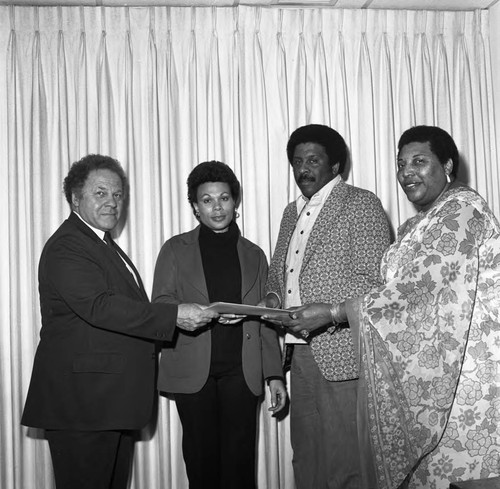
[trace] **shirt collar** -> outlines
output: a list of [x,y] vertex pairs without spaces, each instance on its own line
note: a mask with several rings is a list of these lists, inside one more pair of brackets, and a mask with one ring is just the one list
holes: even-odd
[[104,238],[105,232],[101,230],[94,227],[87,222],[81,217],[77,211],[73,210],[73,211],[81,220],[84,223],[102,240],[104,240]]
[[337,174],[337,176],[325,185],[319,190],[309,199],[302,195],[300,195],[297,202],[301,207],[307,205],[312,206],[323,205],[329,196],[332,190],[341,180],[341,176]]

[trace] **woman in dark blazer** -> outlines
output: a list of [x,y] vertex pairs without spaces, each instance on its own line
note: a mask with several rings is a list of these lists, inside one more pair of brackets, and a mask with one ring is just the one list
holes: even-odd
[[[223,315],[197,334],[180,332],[162,349],[158,385],[160,391],[174,394],[183,429],[183,449],[190,489],[255,489],[256,426],[258,401],[263,392],[263,379],[268,381],[271,394],[271,410],[275,413],[284,407],[286,399],[278,338],[275,330],[254,318]],[[235,221],[240,195],[240,185],[232,170],[224,163],[211,161],[197,165],[188,177],[188,199],[200,224],[192,231],[173,237],[162,246],[156,265],[152,297],[154,302],[175,303],[193,302],[204,304],[220,301],[256,305],[263,296],[267,273],[267,259],[259,247],[242,237]]]

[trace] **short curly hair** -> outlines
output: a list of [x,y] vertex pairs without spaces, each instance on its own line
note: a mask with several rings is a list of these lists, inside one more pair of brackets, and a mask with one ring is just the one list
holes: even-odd
[[240,183],[231,168],[227,164],[213,160],[200,163],[192,170],[187,179],[188,195],[188,200],[192,207],[194,213],[194,208],[193,203],[197,203],[197,191],[199,186],[208,182],[223,182],[229,185],[232,197],[236,204],[239,205],[241,186],[240,188]]
[[443,166],[450,158],[453,163],[453,167],[451,171],[451,176],[456,176],[459,164],[459,155],[457,147],[453,139],[448,132],[437,126],[418,125],[406,130],[401,136],[398,143],[398,154],[404,146],[413,142],[425,143],[428,142],[431,150],[438,158]]
[[81,193],[83,187],[91,171],[105,169],[109,170],[117,174],[120,178],[122,182],[124,192],[125,194],[128,184],[126,174],[118,161],[112,157],[98,154],[90,154],[83,157],[78,161],[73,163],[67,175],[64,180],[63,188],[66,199],[71,206],[72,204],[72,193]]
[[305,143],[315,143],[323,146],[328,157],[330,165],[333,167],[336,163],[339,163],[339,174],[343,173],[347,158],[347,146],[344,139],[338,132],[326,125],[314,124],[309,124],[298,128],[292,133],[287,144],[286,150],[288,159],[291,165],[296,146]]

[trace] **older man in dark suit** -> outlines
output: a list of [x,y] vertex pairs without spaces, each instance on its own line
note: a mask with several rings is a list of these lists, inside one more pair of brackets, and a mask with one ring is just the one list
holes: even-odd
[[347,155],[345,140],[333,129],[323,125],[310,124],[297,129],[290,137],[287,147],[288,158],[302,195],[285,209],[275,251],[272,258],[266,288],[266,304],[270,307],[294,308],[290,315],[268,318],[287,328],[286,342],[295,345],[291,365],[291,436],[295,481],[298,489],[360,489],[356,415],[357,383],[358,372],[351,334],[347,324],[337,324],[331,307],[338,301],[358,296],[370,290],[380,282],[379,263],[390,238],[388,221],[379,199],[370,192],[347,184],[341,178]]
[[138,272],[128,257],[112,240],[110,234],[119,221],[125,196],[126,176],[120,164],[109,156],[89,155],[72,165],[64,183],[65,194],[72,210],[71,214],[46,243],[39,263],[39,286],[42,320],[41,339],[36,353],[31,381],[21,424],[45,429],[51,452],[57,489],[121,489],[127,487],[133,446],[132,432],[144,427],[151,418],[155,393],[156,354],[154,340],[171,340],[176,327],[192,331],[204,325],[217,315],[194,304],[150,304]]

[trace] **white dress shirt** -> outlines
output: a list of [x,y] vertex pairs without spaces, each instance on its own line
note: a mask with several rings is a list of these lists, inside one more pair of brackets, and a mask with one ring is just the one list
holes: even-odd
[[[302,305],[300,294],[299,278],[305,251],[308,240],[316,220],[331,192],[341,179],[341,175],[337,175],[334,179],[324,186],[309,199],[306,198],[302,195],[296,200],[297,212],[299,216],[288,247],[285,269],[285,288],[282,307],[288,308]],[[286,343],[307,343],[303,338],[290,333],[286,333],[285,340]]]

